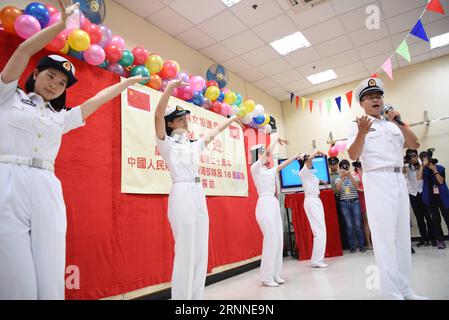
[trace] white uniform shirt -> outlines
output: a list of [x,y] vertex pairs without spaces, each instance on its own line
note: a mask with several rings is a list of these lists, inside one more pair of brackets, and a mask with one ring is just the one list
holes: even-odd
[[194,178],[199,176],[199,168],[200,154],[205,148],[205,143],[203,137],[193,142],[188,142],[178,141],[173,138],[166,135],[164,140],[161,140],[156,137],[157,146],[161,155],[167,164],[170,171],[170,174],[173,181],[177,178],[196,180]]
[[42,97],[34,93],[27,94],[18,88],[18,81],[7,84],[3,83],[0,76],[0,156],[16,156],[40,159],[54,162],[59,150],[61,143],[62,135],[85,124],[83,121],[80,107],[76,107],[70,110],[53,111],[52,107],[47,107]]
[[[371,128],[375,130],[369,132],[366,136],[362,152],[360,158],[364,172],[368,172],[372,170],[380,168],[403,167],[403,151],[405,140],[403,134],[395,124],[382,118],[381,120],[368,116],[374,121]],[[353,122],[351,128],[348,138],[348,148],[354,141],[358,132],[358,128],[357,123]]]
[[277,165],[276,165],[269,169],[262,163],[261,159],[257,160],[251,167],[251,174],[258,192],[259,196],[266,195],[270,194],[274,196],[276,189],[276,181]]
[[418,181],[416,175],[418,170],[415,169],[414,166],[407,166],[407,172],[405,176],[407,183],[408,193],[414,196],[416,196],[418,192],[422,194],[423,186],[423,180]]
[[303,186],[304,191],[306,196],[318,197],[320,193],[319,185],[320,181],[313,173],[313,169],[311,170],[308,169],[307,165],[304,164],[304,167],[300,170],[299,175],[301,179]]

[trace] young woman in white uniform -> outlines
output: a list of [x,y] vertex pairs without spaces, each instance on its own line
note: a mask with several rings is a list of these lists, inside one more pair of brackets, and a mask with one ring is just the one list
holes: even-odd
[[303,167],[299,173],[303,186],[305,195],[304,206],[305,211],[310,224],[313,235],[313,247],[311,259],[311,266],[314,268],[326,268],[329,266],[324,263],[324,259],[326,246],[326,229],[324,211],[323,205],[319,197],[320,191],[319,187],[320,181],[314,174],[312,170],[312,161],[315,157],[325,155],[319,151],[314,151],[306,160],[303,156],[301,157],[304,163]]
[[102,105],[117,95],[127,87],[143,79],[130,79],[125,83],[118,84],[102,91],[96,96],[77,107],[70,110],[65,109],[66,89],[76,83],[75,69],[69,61],[62,57],[56,55],[45,57],[41,60],[27,82],[25,91],[18,87],[18,80],[25,68],[31,56],[39,51],[65,28],[65,21],[77,6],[66,7],[61,0],[62,18],[60,22],[41,31],[21,44],[12,56],[0,74],[0,244],[0,299],[64,299],[65,283],[65,255],[66,213],[60,181],[54,174],[54,162],[60,147],[62,135],[73,129],[84,125],[86,119]]
[[273,137],[273,141],[265,152],[263,146],[259,146],[256,151],[260,156],[256,162],[251,167],[251,173],[259,196],[256,207],[256,218],[263,235],[263,245],[260,272],[260,279],[264,286],[272,287],[276,287],[286,282],[281,277],[283,253],[283,230],[279,202],[275,195],[276,189],[276,178],[279,172],[293,161],[299,157],[299,153],[291,157],[280,165],[274,160],[274,166],[269,168],[272,153],[278,142],[280,145],[289,144],[287,140]]
[[168,107],[168,102],[173,90],[177,87],[188,84],[178,80],[170,81],[158,104],[155,114],[155,127],[157,144],[161,155],[168,165],[173,183],[169,196],[168,205],[168,216],[175,242],[175,253],[172,277],[172,299],[179,300],[199,300],[203,299],[208,258],[209,222],[205,193],[202,187],[198,171],[200,154],[215,137],[238,118],[234,116],[229,118],[215,128],[209,131],[202,137],[195,141],[191,141],[185,136],[188,132],[188,125],[186,115],[191,112],[179,106]]

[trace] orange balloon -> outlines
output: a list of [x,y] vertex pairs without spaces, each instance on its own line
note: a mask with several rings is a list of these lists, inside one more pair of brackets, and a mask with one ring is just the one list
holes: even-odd
[[21,10],[16,7],[12,6],[8,6],[3,8],[0,12],[0,20],[2,24],[4,29],[8,32],[14,34],[16,34],[14,24],[17,17],[22,15],[23,14]]
[[162,80],[160,76],[156,74],[151,74],[150,76],[150,80],[146,83],[146,87],[147,86],[156,90],[159,90],[162,84]]

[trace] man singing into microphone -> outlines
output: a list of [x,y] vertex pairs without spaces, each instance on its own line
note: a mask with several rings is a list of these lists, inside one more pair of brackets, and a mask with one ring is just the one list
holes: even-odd
[[348,139],[349,148],[348,152],[352,160],[360,159],[364,170],[363,181],[369,225],[371,231],[374,253],[379,270],[380,290],[383,299],[414,300],[427,299],[413,293],[410,287],[411,263],[411,253],[410,216],[409,201],[406,181],[402,173],[404,147],[419,149],[419,143],[415,134],[400,121],[400,116],[398,112],[389,107],[384,115],[384,104],[383,100],[384,88],[383,82],[376,78],[370,78],[361,82],[356,91],[356,97],[366,114],[352,123],[352,127]]

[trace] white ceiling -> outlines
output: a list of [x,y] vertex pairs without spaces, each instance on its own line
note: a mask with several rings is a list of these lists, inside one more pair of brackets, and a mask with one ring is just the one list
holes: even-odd
[[[113,0],[193,48],[219,63],[280,101],[289,100],[291,91],[300,96],[307,96],[314,93],[367,77],[374,73],[396,49],[415,24],[426,6],[428,0],[331,0],[299,14],[291,9],[287,0],[244,0],[228,9],[220,0]],[[312,44],[310,48],[297,50],[285,56],[278,54],[268,43],[297,31],[301,31]],[[449,1],[441,0],[447,15],[443,15],[433,12],[427,12],[422,20],[428,37],[449,32]],[[431,51],[428,43],[411,36],[408,40],[413,64],[449,54],[449,46]],[[368,30],[364,24],[368,16],[365,12],[366,7],[373,4],[380,8],[381,21],[380,30]],[[335,70],[338,79],[319,85],[313,86],[305,77],[331,68]],[[392,60],[393,69],[405,67],[410,64],[395,54]],[[259,5],[256,11],[251,7],[255,4]]]

